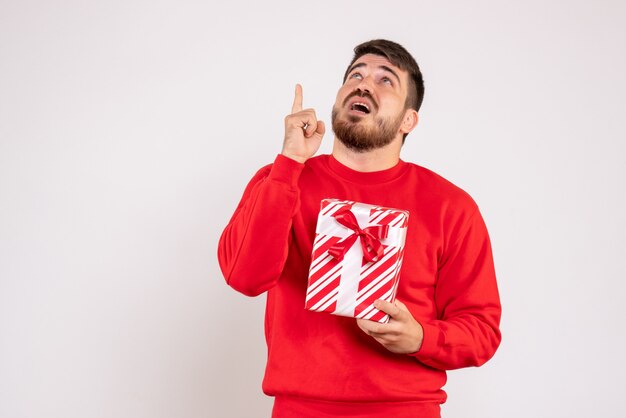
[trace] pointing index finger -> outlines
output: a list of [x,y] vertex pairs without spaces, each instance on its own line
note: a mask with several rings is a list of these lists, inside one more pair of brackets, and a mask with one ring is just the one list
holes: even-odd
[[302,104],[303,100],[302,87],[300,84],[296,84],[294,101],[292,107],[292,113],[296,113],[302,110]]

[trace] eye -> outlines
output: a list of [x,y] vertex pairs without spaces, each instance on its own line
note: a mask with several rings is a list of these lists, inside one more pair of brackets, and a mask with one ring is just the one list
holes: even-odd
[[390,78],[385,76],[381,78],[381,82],[384,84],[391,85],[393,84],[391,79]]
[[355,72],[351,74],[349,78],[360,79],[358,80],[362,79],[362,75],[360,73],[356,72]]

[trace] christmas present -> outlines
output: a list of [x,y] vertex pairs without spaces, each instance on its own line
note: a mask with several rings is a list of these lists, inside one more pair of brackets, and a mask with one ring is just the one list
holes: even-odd
[[378,299],[394,302],[403,258],[409,215],[407,211],[336,199],[324,199],[321,203],[321,209],[318,218],[309,274],[305,308],[313,311],[328,312],[337,315],[367,319],[383,323],[388,322],[388,315],[373,307],[373,302]]

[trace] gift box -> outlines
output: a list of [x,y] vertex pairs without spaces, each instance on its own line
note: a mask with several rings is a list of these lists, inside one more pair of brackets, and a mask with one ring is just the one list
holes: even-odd
[[373,307],[373,302],[378,299],[394,302],[403,258],[409,215],[408,211],[337,199],[324,199],[321,203],[321,209],[318,218],[309,274],[305,308],[313,311],[328,312],[337,315],[367,319],[383,323],[388,322],[388,315]]

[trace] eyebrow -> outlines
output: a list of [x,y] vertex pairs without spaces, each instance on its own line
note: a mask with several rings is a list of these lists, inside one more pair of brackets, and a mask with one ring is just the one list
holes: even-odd
[[[400,79],[398,75],[394,70],[389,67],[385,65],[381,65],[377,68],[380,68],[392,74],[397,80],[400,85],[401,83]],[[353,65],[348,72],[348,74],[349,74],[356,69],[361,67],[365,67],[367,64],[363,62]]]

